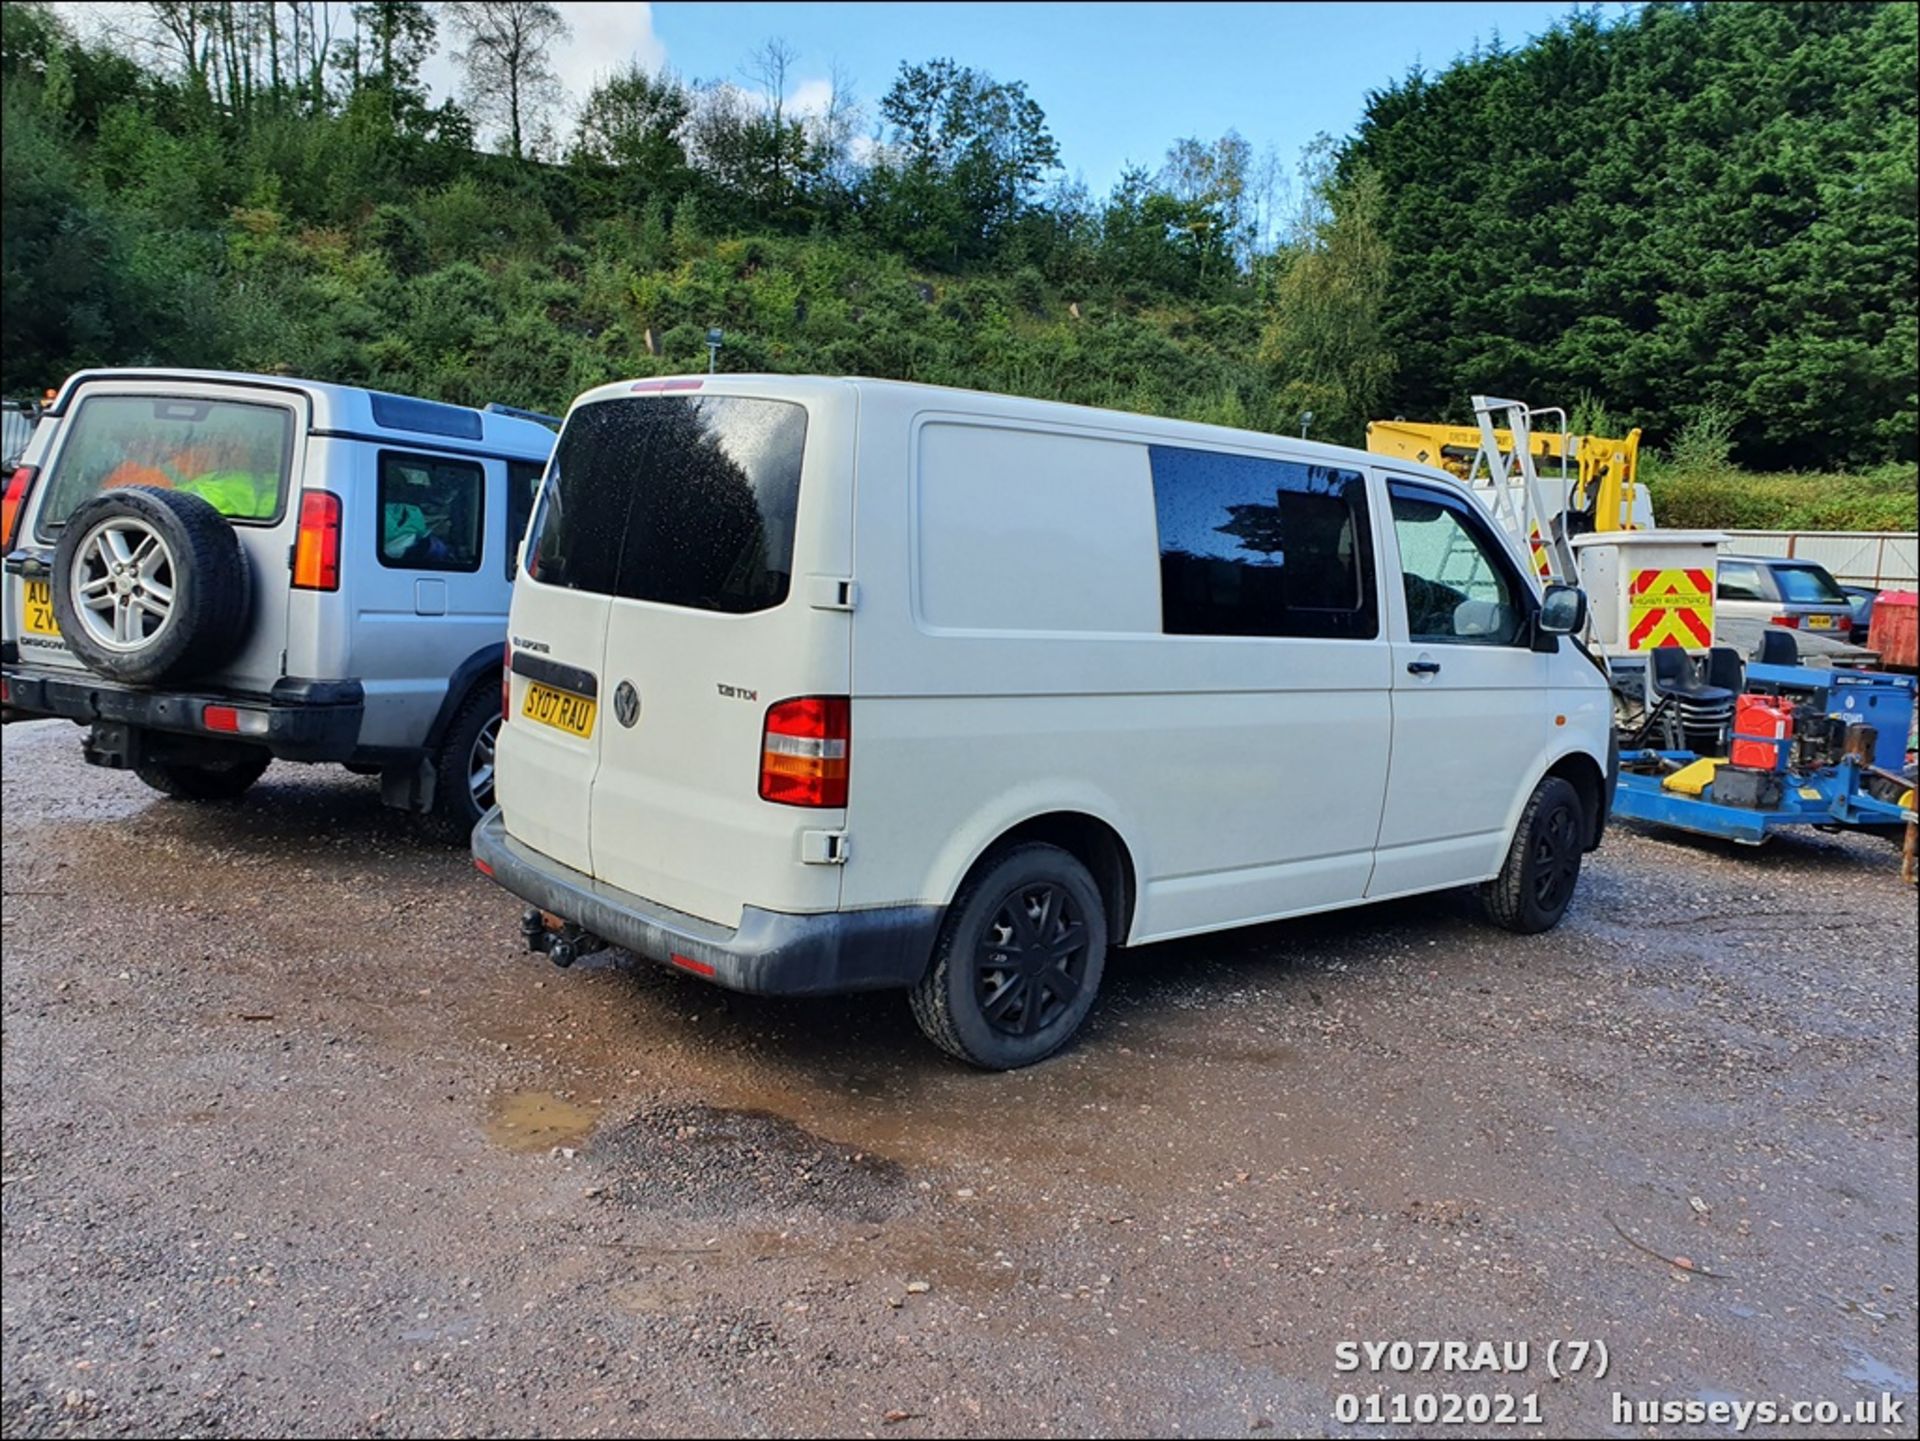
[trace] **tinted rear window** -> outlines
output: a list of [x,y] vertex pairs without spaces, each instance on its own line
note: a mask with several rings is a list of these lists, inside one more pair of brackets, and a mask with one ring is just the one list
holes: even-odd
[[44,535],[62,524],[81,502],[105,490],[129,486],[155,486],[199,495],[227,518],[241,522],[271,522],[279,517],[293,435],[290,412],[277,406],[198,398],[96,394],[81,401],[69,422],[37,526]]
[[1849,598],[1823,569],[1805,566],[1780,566],[1773,569],[1776,583],[1784,601],[1805,604],[1848,604]]
[[564,428],[543,489],[527,551],[529,575],[542,583],[697,609],[743,614],[778,606],[788,595],[806,421],[805,408],[790,402],[731,396],[662,397],[609,400],[577,409]]

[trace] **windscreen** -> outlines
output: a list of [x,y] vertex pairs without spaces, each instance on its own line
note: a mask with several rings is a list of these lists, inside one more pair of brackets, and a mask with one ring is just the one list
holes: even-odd
[[541,583],[695,609],[744,614],[778,605],[788,596],[807,413],[796,403],[735,396],[664,396],[604,401],[580,407],[568,420],[550,466],[527,548],[527,573]]
[[154,486],[198,495],[231,521],[266,522],[279,517],[293,438],[291,414],[283,407],[222,400],[142,395],[95,395],[82,399],[68,425],[37,525],[43,536],[62,525],[80,503],[104,491],[131,486]]
[[1806,604],[1850,604],[1850,599],[1823,569],[1806,566],[1774,567],[1774,575],[1783,599],[1788,602]]

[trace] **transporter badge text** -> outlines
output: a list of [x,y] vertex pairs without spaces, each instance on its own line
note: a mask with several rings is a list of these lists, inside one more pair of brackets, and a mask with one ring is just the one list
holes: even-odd
[[757,702],[757,690],[734,686],[723,683],[717,683],[717,691],[722,697],[734,698],[750,702]]

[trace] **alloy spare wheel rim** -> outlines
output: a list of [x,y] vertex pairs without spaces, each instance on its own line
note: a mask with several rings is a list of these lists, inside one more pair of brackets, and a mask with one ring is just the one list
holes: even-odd
[[480,730],[470,750],[468,767],[470,792],[478,808],[484,812],[492,807],[494,800],[495,748],[501,720],[498,715],[488,720]]
[[1089,933],[1078,903],[1065,887],[1051,882],[1034,882],[1014,888],[995,909],[975,950],[975,999],[987,1024],[995,1031],[1015,1037],[1029,1037],[1047,1028],[1070,1010],[1083,987],[1087,965]]
[[178,574],[174,556],[163,537],[152,525],[134,516],[114,516],[95,525],[80,542],[67,582],[75,613],[90,640],[105,650],[127,655],[150,647],[169,629],[176,611]]

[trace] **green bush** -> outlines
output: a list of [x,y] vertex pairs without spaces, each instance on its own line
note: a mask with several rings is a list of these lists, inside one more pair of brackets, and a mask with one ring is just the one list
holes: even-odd
[[1674,528],[1765,530],[1836,530],[1913,531],[1920,527],[1920,471],[1913,466],[1895,463],[1857,474],[1751,474],[1719,467],[1703,470],[1687,469],[1656,459],[1642,471],[1660,526]]

